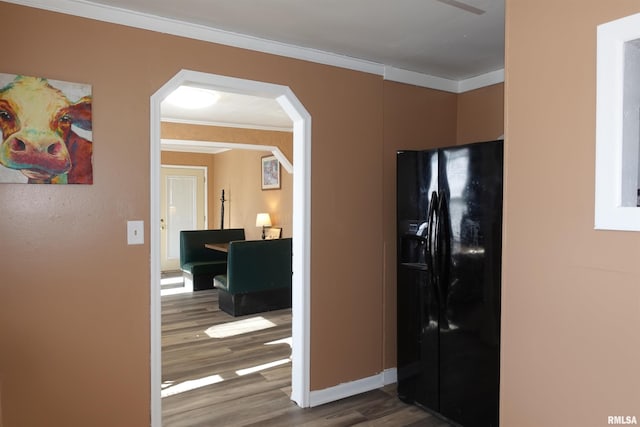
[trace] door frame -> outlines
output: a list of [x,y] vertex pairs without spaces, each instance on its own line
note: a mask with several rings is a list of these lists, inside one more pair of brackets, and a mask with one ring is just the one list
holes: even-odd
[[195,84],[216,90],[258,96],[275,99],[293,121],[293,142],[294,162],[293,192],[292,327],[292,387],[291,398],[299,407],[308,407],[310,391],[310,262],[311,211],[311,116],[289,87],[280,85],[188,70],[181,70],[154,93],[150,99],[150,283],[150,363],[151,427],[162,426],[161,397],[161,315],[160,280],[160,159],[161,134],[160,129],[161,103],[170,93],[182,84]]

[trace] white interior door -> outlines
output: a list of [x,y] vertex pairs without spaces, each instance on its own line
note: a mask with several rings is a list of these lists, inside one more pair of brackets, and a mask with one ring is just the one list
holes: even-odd
[[160,216],[161,228],[161,271],[179,270],[180,246],[180,230],[187,230],[204,229],[206,222],[206,197],[205,193],[206,181],[206,169],[198,167],[168,166],[162,165],[161,170],[161,212]]

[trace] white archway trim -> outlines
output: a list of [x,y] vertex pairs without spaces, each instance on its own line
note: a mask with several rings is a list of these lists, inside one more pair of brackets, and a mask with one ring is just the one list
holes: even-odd
[[293,193],[293,252],[292,325],[292,400],[302,407],[308,407],[310,398],[310,264],[311,208],[311,116],[288,87],[283,87],[284,92],[276,98],[278,102],[293,121],[294,172]]
[[311,208],[311,117],[292,91],[285,86],[187,70],[182,70],[151,96],[150,103],[150,287],[150,327],[151,427],[162,427],[161,400],[161,313],[160,284],[160,185],[160,151],[161,141],[160,124],[161,102],[170,93],[182,84],[196,84],[209,86],[215,90],[260,96],[276,99],[293,121],[294,171],[293,188],[293,239],[292,330],[293,341],[292,352],[292,400],[301,407],[309,407],[310,385],[310,252]]

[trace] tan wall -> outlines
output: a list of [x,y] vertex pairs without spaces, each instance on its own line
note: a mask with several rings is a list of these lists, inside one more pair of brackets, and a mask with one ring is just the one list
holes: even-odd
[[[395,365],[395,225],[395,149],[400,148],[425,148],[456,143],[456,95],[382,81],[382,77],[13,5],[0,2],[4,34],[21,34],[11,39],[11,52],[23,52],[2,63],[2,71],[92,84],[93,88],[94,186],[0,185],[0,267],[3,273],[0,282],[0,400],[2,422],[7,426],[79,425],[104,426],[140,426],[149,424],[149,244],[129,247],[126,243],[126,220],[143,219],[149,236],[149,97],[182,68],[290,86],[312,117],[311,332],[311,390],[319,390],[376,374]],[[65,53],[50,41],[64,40]]]
[[272,155],[269,151],[230,150],[226,152],[214,155],[214,172],[211,178],[212,188],[212,193],[217,196],[217,202],[212,212],[217,224],[215,228],[219,228],[220,214],[220,204],[219,199],[223,188],[225,192],[225,228],[244,228],[247,240],[261,239],[262,229],[255,226],[256,217],[257,213],[266,212],[270,214],[273,226],[283,227],[283,237],[292,237],[292,203],[293,175],[288,173],[281,166],[281,189],[261,190],[261,157]]
[[216,197],[211,188],[210,183],[214,168],[214,156],[210,154],[196,153],[177,152],[161,151],[161,165],[184,166],[199,166],[206,167],[208,180],[206,188],[207,194],[207,228],[219,228],[219,216],[213,215],[217,203],[220,196]]
[[[376,374],[382,370],[382,241],[380,227],[382,220],[382,78],[376,76],[13,5],[0,2],[4,33],[22,35],[12,39],[12,51],[25,53],[3,62],[2,71],[93,84],[94,186],[0,185],[1,282],[0,287],[0,374],[3,423],[8,426],[75,425],[110,426],[148,426],[150,394],[149,389],[149,243],[136,247],[126,245],[126,220],[143,219],[149,236],[149,97],[182,68],[286,85],[290,87],[312,116],[311,333],[311,389],[316,390]],[[68,57],[51,43],[52,35],[67,42]]]
[[504,84],[501,83],[490,86],[463,93],[458,96],[457,111],[457,133],[456,144],[462,144],[483,141],[488,141],[497,139],[504,134]]
[[[248,238],[259,237],[262,231],[255,229],[255,214],[259,212],[270,212],[273,225],[283,227],[283,237],[292,237],[292,175],[281,168],[282,190],[262,191],[260,185],[260,157],[272,154],[268,152],[254,152],[243,150],[234,150],[229,154],[216,155],[162,151],[162,164],[203,166],[207,167],[209,180],[207,184],[208,206],[208,228],[220,228],[220,205],[221,189],[225,189],[225,213],[225,228],[235,227],[245,228]],[[166,139],[189,140],[276,146],[292,163],[293,157],[293,141],[291,132],[261,130],[213,126],[208,126],[161,122],[161,136]],[[230,191],[235,193],[232,201]],[[232,162],[232,167],[225,163]]]
[[455,94],[440,91],[425,89],[420,90],[413,86],[389,82],[384,83],[384,106],[383,179],[382,185],[383,191],[383,232],[384,246],[383,251],[384,267],[384,293],[383,297],[384,345],[383,363],[385,368],[392,368],[396,366],[396,188],[396,151],[400,149],[427,149],[456,144],[456,118],[457,98]]
[[640,416],[640,343],[638,327],[640,323],[640,232],[594,231],[594,182],[596,63],[596,25],[640,11],[638,1],[627,0],[614,2],[545,0],[530,2],[507,0],[506,61],[506,173],[502,323],[501,425],[522,427],[557,426],[604,426],[609,415]]

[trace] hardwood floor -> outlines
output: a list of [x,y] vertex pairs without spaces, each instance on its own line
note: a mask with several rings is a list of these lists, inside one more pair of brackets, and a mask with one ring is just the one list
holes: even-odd
[[[191,293],[162,296],[162,371],[163,389],[162,407],[163,427],[201,426],[366,426],[402,426],[447,427],[449,424],[412,405],[406,405],[396,398],[394,385],[317,407],[304,409],[298,407],[290,399],[291,366],[290,361],[291,313],[290,309],[233,318],[218,309],[216,289]],[[275,366],[258,368],[255,372],[242,372],[248,368],[258,367],[273,362]]]

